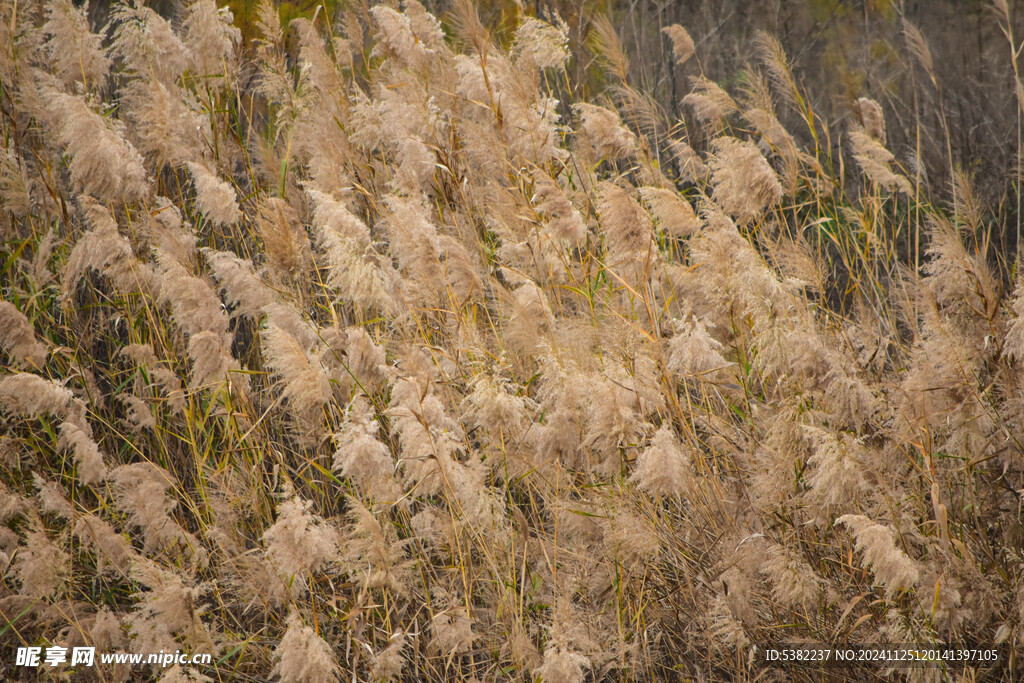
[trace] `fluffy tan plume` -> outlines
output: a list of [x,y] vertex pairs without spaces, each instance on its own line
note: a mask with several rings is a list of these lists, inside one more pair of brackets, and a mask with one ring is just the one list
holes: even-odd
[[25,315],[18,310],[13,303],[6,301],[0,301],[0,348],[4,348],[16,364],[26,368],[30,367],[41,368],[46,363],[47,355],[47,348],[36,339],[35,330]]

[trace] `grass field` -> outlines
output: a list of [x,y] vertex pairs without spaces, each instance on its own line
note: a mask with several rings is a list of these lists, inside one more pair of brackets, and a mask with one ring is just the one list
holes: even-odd
[[[629,58],[610,19],[594,16],[587,39],[599,95],[579,101],[566,23],[517,11],[498,35],[465,0],[437,19],[416,2],[313,10],[283,25],[275,7],[260,4],[244,41],[231,13],[208,0],[183,3],[172,22],[140,4],[115,5],[106,32],[95,33],[70,0],[25,1],[0,6],[0,676],[8,679],[218,681],[542,680],[550,683],[615,680],[1019,680],[1024,649],[1024,283],[1015,254],[992,247],[1020,193],[992,207],[959,164],[926,181],[914,155],[888,149],[884,109],[868,92],[848,102],[844,121],[823,121],[776,38],[751,35],[753,60],[735,86],[704,77],[699,44],[678,24],[662,32],[691,90],[679,94],[683,117],[674,120],[629,77]],[[922,668],[765,666],[764,647],[784,643],[998,647],[999,662]],[[210,653],[211,665],[17,666],[14,652],[28,646],[136,653]],[[939,82],[926,36],[906,22],[906,58],[926,84]],[[1001,0],[987,18],[1006,30],[1005,59],[1017,70],[1010,9]]]

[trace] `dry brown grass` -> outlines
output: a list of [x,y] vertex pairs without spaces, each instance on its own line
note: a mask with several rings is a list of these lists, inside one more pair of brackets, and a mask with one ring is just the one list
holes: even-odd
[[[858,121],[842,129],[821,125],[777,40],[759,35],[764,71],[753,66],[739,89],[695,77],[684,101],[698,125],[670,121],[643,89],[630,84],[629,58],[610,21],[599,21],[594,46],[610,85],[597,101],[558,102],[575,67],[565,23],[517,15],[515,34],[499,42],[464,2],[448,28],[413,1],[284,25],[269,4],[258,14],[262,38],[249,46],[210,0],[189,4],[176,24],[134,4],[115,11],[108,46],[66,0],[4,6],[0,31],[2,95],[0,373],[0,671],[12,678],[15,646],[94,644],[103,650],[212,652],[216,665],[188,670],[117,666],[44,672],[73,679],[264,680],[816,680],[825,672],[762,667],[758,648],[780,642],[999,645],[998,667],[896,670],[895,677],[968,680],[1017,679],[1022,650],[1024,433],[1024,287],[988,260],[993,216],[960,168],[949,167],[951,205],[932,204],[919,176],[888,151],[882,108],[866,97],[857,102]],[[699,61],[701,48],[681,26],[665,29],[680,67]],[[828,672],[857,681],[885,675],[867,667]],[[928,55],[924,36],[907,24],[919,61]]]

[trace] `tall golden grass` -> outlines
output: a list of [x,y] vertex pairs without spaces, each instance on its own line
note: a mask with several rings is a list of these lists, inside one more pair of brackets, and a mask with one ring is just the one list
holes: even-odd
[[[593,45],[607,88],[596,101],[557,101],[571,90],[568,26],[558,17],[517,16],[509,39],[498,42],[467,0],[440,21],[414,0],[281,22],[273,5],[260,5],[257,40],[244,44],[228,10],[195,0],[172,23],[142,4],[118,4],[100,35],[69,0],[5,3],[0,11],[0,197],[0,363],[0,670],[4,676],[115,680],[623,680],[1018,679],[1024,634],[1024,369],[1024,286],[1012,254],[990,263],[992,219],[965,170],[951,165],[944,190],[924,187],[919,170],[888,149],[883,109],[865,92],[844,122],[822,122],[777,39],[762,33],[740,87],[723,87],[700,74],[700,45],[678,24],[663,31],[693,90],[681,97],[691,122],[669,120],[649,94],[629,83],[629,57],[609,20],[595,20]],[[765,669],[760,652],[774,643],[908,643],[1000,647],[998,664],[917,669]],[[15,647],[84,644],[106,652],[211,652],[211,667],[14,667]],[[906,25],[916,59],[932,74],[926,36]]]

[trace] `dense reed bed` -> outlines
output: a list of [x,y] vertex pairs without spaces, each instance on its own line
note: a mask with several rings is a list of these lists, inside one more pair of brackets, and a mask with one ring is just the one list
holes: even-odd
[[[260,7],[257,41],[243,45],[230,13],[209,0],[184,3],[173,21],[131,1],[114,7],[106,32],[94,33],[70,0],[25,1],[0,7],[0,265],[0,651],[3,676],[115,681],[338,680],[821,680],[822,672],[764,668],[757,649],[778,642],[999,645],[998,667],[829,670],[834,678],[1018,679],[1024,632],[1024,445],[1024,286],[1014,256],[991,250],[992,215],[960,167],[925,185],[918,166],[888,150],[884,111],[866,91],[843,121],[821,121],[776,39],[762,32],[742,83],[728,90],[702,76],[699,51],[682,25],[663,32],[692,87],[675,122],[629,81],[627,56],[610,21],[595,19],[590,40],[606,87],[596,101],[574,101],[565,23],[522,13],[500,41],[465,0],[439,21],[416,2],[351,8],[282,25],[273,6]],[[84,644],[106,651],[212,653],[208,667],[14,667],[15,647]],[[915,69],[935,71],[926,39],[907,23]]]

